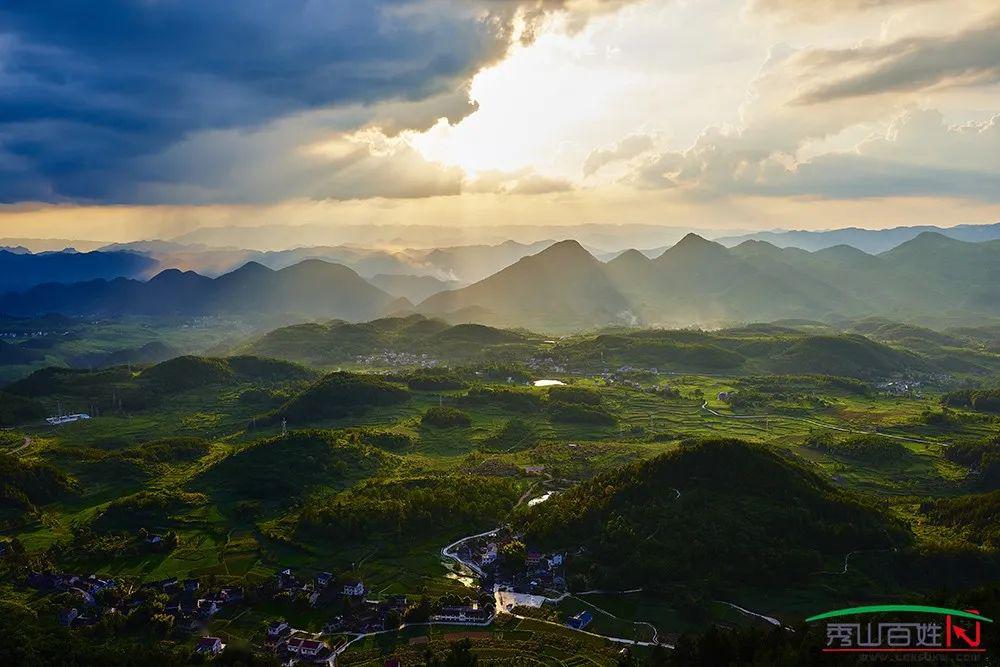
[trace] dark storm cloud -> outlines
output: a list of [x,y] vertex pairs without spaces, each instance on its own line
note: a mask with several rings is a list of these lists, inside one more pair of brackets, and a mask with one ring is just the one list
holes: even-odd
[[130,176],[137,162],[203,130],[256,128],[283,116],[333,105],[373,103],[388,99],[421,100],[456,88],[481,65],[501,55],[509,39],[509,18],[516,3],[435,2],[412,0],[241,0],[237,2],[218,0],[8,0],[0,5],[0,201],[39,200],[127,200]]

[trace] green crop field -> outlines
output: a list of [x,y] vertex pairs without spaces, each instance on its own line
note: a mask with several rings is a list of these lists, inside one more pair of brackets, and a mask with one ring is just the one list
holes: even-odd
[[[689,451],[693,442],[732,438],[778,452],[802,472],[870,507],[912,539],[896,551],[872,547],[851,557],[849,570],[842,572],[848,547],[816,554],[810,570],[780,585],[749,583],[726,592],[708,581],[663,585],[654,578],[640,593],[573,596],[534,612],[551,623],[506,617],[487,628],[412,627],[355,641],[341,656],[341,665],[380,664],[390,654],[411,661],[429,651],[441,653],[465,631],[483,664],[609,664],[621,647],[558,625],[583,610],[593,613],[592,633],[641,641],[671,641],[709,626],[768,627],[725,602],[796,623],[813,611],[849,600],[894,600],[933,591],[941,582],[919,573],[931,559],[972,558],[975,567],[945,585],[970,586],[996,575],[996,545],[982,542],[960,523],[943,523],[928,511],[928,502],[979,492],[968,464],[947,454],[956,443],[985,441],[998,431],[997,417],[963,408],[942,410],[941,397],[950,387],[929,381],[902,395],[889,395],[862,381],[816,376],[725,375],[690,372],[531,371],[527,377],[560,378],[570,390],[531,387],[523,380],[491,379],[474,365],[457,367],[454,377],[410,375],[409,369],[331,376],[283,362],[190,360],[184,366],[47,376],[9,386],[50,414],[63,405],[92,405],[93,418],[54,428],[30,419],[3,433],[14,466],[64,476],[65,488],[23,500],[2,506],[0,535],[17,540],[30,559],[22,566],[107,575],[138,585],[171,577],[200,579],[214,585],[265,586],[284,567],[309,576],[322,571],[362,580],[375,599],[404,594],[411,601],[475,595],[475,582],[439,554],[449,542],[545,510],[545,502],[526,513],[528,499],[562,494],[628,466],[640,466]],[[283,616],[300,629],[318,633],[331,618],[330,609],[270,598],[221,612],[207,629],[239,645],[256,646],[267,620]],[[694,498],[703,482],[695,477],[655,491],[670,501],[675,490]],[[142,548],[140,534],[170,534],[177,544],[161,551]],[[593,587],[602,575],[599,561],[573,576]],[[910,568],[914,576],[886,576]]]

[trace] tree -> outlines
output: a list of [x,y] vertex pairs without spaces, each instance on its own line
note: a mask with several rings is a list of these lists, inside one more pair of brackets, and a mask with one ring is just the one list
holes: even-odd
[[443,663],[444,667],[475,667],[478,663],[478,657],[471,650],[471,641],[466,638],[457,642],[451,643],[449,651]]
[[518,569],[523,568],[525,562],[526,550],[524,543],[518,540],[512,540],[502,546],[500,552],[504,567],[510,569]]

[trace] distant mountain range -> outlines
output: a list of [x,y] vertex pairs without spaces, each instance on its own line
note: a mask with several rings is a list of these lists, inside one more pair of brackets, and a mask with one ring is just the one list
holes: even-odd
[[960,225],[952,227],[922,226],[912,226],[878,230],[855,228],[847,228],[824,231],[766,231],[734,236],[716,237],[716,241],[731,248],[748,240],[765,241],[781,248],[792,247],[813,251],[841,245],[847,245],[871,254],[884,252],[910,240],[925,232],[934,232],[954,239],[972,242],[977,242],[1000,239],[1000,223],[982,225]]
[[263,251],[180,243],[169,241],[143,241],[105,246],[102,250],[140,253],[155,259],[161,266],[195,271],[204,275],[217,276],[233,270],[249,262],[256,262],[273,269],[285,268],[307,259],[319,259],[348,266],[366,278],[382,275],[403,275],[428,276],[444,281],[467,284],[484,278],[525,256],[536,253],[551,244],[552,240],[524,244],[509,240],[495,245],[450,246],[431,249],[412,249],[388,250],[350,246],[306,246],[287,250]]
[[408,308],[411,303],[398,299],[362,279],[357,273],[347,267],[318,260],[305,260],[293,266],[275,271],[252,261],[237,270],[214,279],[190,272],[169,269],[146,281],[121,278],[61,284],[51,283],[37,286],[25,292],[0,295],[0,312],[16,315],[29,315],[53,312],[68,315],[146,315],[159,316],[232,315],[249,317],[285,314],[307,318],[341,318],[353,320],[370,319],[394,309]]
[[566,330],[618,324],[622,325],[715,326],[739,322],[800,318],[820,320],[878,315],[921,321],[967,322],[983,316],[1000,316],[1000,241],[968,243],[927,231],[890,251],[874,256],[844,245],[813,252],[792,248],[783,249],[762,241],[747,241],[731,249],[692,233],[654,259],[632,249],[602,264],[575,241],[563,241],[468,287],[434,295],[418,305],[418,311],[458,321],[470,321],[553,330]]
[[24,290],[41,283],[50,282],[68,283],[101,278],[109,279],[118,277],[147,278],[158,269],[159,261],[137,253],[116,251],[108,252],[82,252],[71,251],[31,253],[21,246],[15,246],[10,248],[0,249],[0,292]]
[[[888,251],[873,255],[843,244],[812,252],[750,239],[730,248],[692,233],[653,257],[630,249],[603,263],[576,240],[559,241],[542,248],[509,242],[495,246],[464,246],[430,251],[406,261],[452,273],[503,267],[469,285],[432,276],[389,271],[364,278],[351,268],[321,259],[303,259],[277,270],[253,261],[213,279],[191,271],[166,270],[147,281],[129,278],[72,281],[73,270],[147,272],[157,261],[132,249],[106,252],[37,254],[0,253],[11,268],[2,275],[10,281],[66,276],[67,283],[50,283],[0,295],[0,312],[15,315],[58,313],[66,315],[232,315],[246,317],[364,320],[390,313],[418,312],[456,322],[468,322],[560,332],[618,325],[697,326],[714,327],[749,322],[802,319],[832,322],[874,315],[928,325],[960,326],[1000,317],[1000,240],[966,242],[935,232],[923,232]],[[283,259],[295,259],[297,251],[283,251]],[[51,273],[42,274],[37,267],[51,265]]]

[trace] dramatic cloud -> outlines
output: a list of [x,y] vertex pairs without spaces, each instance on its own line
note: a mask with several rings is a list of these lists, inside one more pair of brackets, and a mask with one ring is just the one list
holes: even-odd
[[653,146],[653,139],[650,135],[634,134],[623,139],[612,147],[593,151],[589,154],[583,165],[583,175],[591,176],[605,166],[617,162],[630,159],[650,150]]
[[[478,69],[503,55],[513,37],[528,39],[533,23],[553,8],[577,11],[581,20],[618,3],[552,1],[336,0],[146,2],[138,0],[13,0],[0,6],[0,201],[37,200],[115,201],[127,188],[136,163],[199,133],[232,129],[251,132],[287,116],[333,106],[432,100],[423,107],[383,105],[372,119],[392,134],[406,128],[425,128],[442,116],[455,121],[476,108],[468,104],[464,84]],[[168,183],[175,174],[161,174]]]
[[[105,216],[128,204],[133,222],[183,208],[182,218],[162,217],[162,225],[197,225],[197,211],[238,220],[297,219],[389,219],[462,225],[531,218],[646,222],[690,215],[720,223],[798,219],[807,204],[821,208],[808,219],[830,221],[877,205],[873,198],[892,197],[895,217],[924,221],[942,212],[995,211],[1000,100],[1000,18],[994,0],[701,0],[694,2],[643,0],[246,0],[234,3],[221,0],[12,0],[0,4],[0,203],[56,202],[59,214],[94,223],[93,209]],[[43,219],[38,210],[17,220]]]
[[798,161],[790,154],[749,148],[742,144],[741,137],[710,133],[703,136],[692,149],[682,152],[660,154],[631,173],[628,181],[641,188],[682,188],[700,197],[725,195],[810,196],[838,199],[936,195],[1000,202],[1000,163],[995,159],[1000,152],[1000,114],[983,123],[969,123],[955,127],[945,125],[940,113],[932,110],[904,112],[884,133],[871,136],[849,151],[824,153],[811,159]]
[[749,7],[751,12],[763,14],[775,14],[802,19],[822,20],[838,14],[858,12],[882,8],[922,4],[934,0],[750,0]]
[[813,104],[837,99],[903,91],[914,91],[941,85],[984,84],[1000,81],[1000,14],[996,14],[986,23],[953,35],[910,37],[879,45],[837,50],[818,50],[806,53],[797,59],[797,64],[804,70],[803,75],[821,81],[799,96],[796,101],[805,104]]

